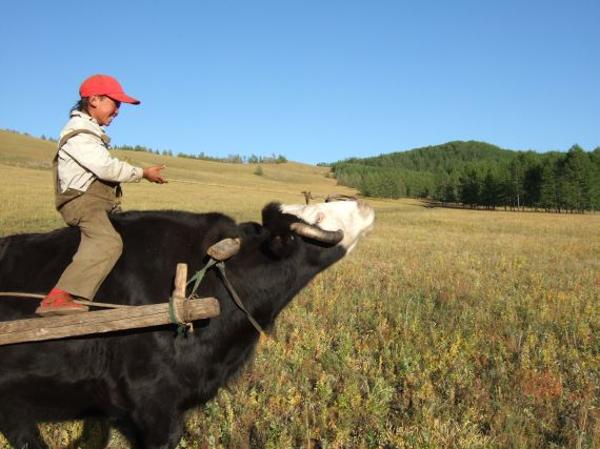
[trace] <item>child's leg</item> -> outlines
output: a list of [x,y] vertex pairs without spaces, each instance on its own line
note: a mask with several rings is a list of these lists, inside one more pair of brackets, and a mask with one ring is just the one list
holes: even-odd
[[122,241],[120,236],[115,230],[108,217],[107,210],[111,206],[94,198],[90,199],[77,205],[77,210],[74,217],[64,216],[66,222],[79,225],[81,232],[81,239],[79,247],[71,263],[65,270],[57,283],[56,288],[67,291],[73,295],[92,300],[100,286],[115,265],[122,252]]

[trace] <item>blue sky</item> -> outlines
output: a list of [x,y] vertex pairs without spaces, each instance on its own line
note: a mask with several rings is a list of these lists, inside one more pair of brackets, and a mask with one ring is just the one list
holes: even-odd
[[79,83],[91,73],[114,74],[130,94],[142,100],[140,107],[126,105],[107,131],[115,144],[143,145],[158,149],[223,156],[230,154],[284,154],[288,159],[311,163],[333,161],[353,156],[368,156],[458,140],[482,140],[513,150],[566,150],[576,142],[588,150],[600,146],[600,1],[379,1],[176,1],[138,2],[5,1],[0,30],[0,127],[57,137],[78,94]]

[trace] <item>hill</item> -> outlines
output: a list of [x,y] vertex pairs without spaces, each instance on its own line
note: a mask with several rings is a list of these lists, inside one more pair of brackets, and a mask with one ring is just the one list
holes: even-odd
[[486,161],[493,162],[506,162],[515,157],[516,152],[504,149],[488,143],[476,141],[452,141],[445,144],[423,147],[401,152],[395,152],[374,157],[364,158],[351,158],[337,164],[352,163],[376,167],[394,167],[421,172],[426,171],[435,173],[442,171],[448,172],[461,167],[466,163]]
[[397,198],[403,197],[426,198],[448,203],[460,203],[474,207],[484,207],[493,209],[499,206],[515,208],[527,207],[555,211],[582,211],[600,209],[600,147],[588,153],[575,144],[567,153],[550,153],[520,152],[503,149],[485,142],[471,141],[455,141],[440,145],[420,148],[362,159],[354,158],[335,163],[332,167],[340,184],[355,187],[365,196]]

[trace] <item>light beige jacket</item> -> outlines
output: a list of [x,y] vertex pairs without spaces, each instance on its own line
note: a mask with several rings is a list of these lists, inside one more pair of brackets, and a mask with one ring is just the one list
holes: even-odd
[[82,133],[75,135],[67,140],[58,151],[57,163],[58,179],[60,191],[64,193],[69,188],[81,191],[86,191],[92,182],[97,179],[119,183],[124,182],[139,182],[143,176],[143,169],[120,160],[114,157],[109,153],[107,145],[110,140],[96,120],[82,111],[72,111],[70,119],[61,132],[60,138],[72,131],[82,129],[88,130],[96,134]]

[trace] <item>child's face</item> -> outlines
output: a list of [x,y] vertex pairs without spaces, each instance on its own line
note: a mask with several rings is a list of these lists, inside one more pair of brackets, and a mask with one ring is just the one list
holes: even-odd
[[89,102],[89,106],[88,110],[91,116],[102,126],[108,126],[118,114],[120,105],[121,103],[106,96],[91,96]]

